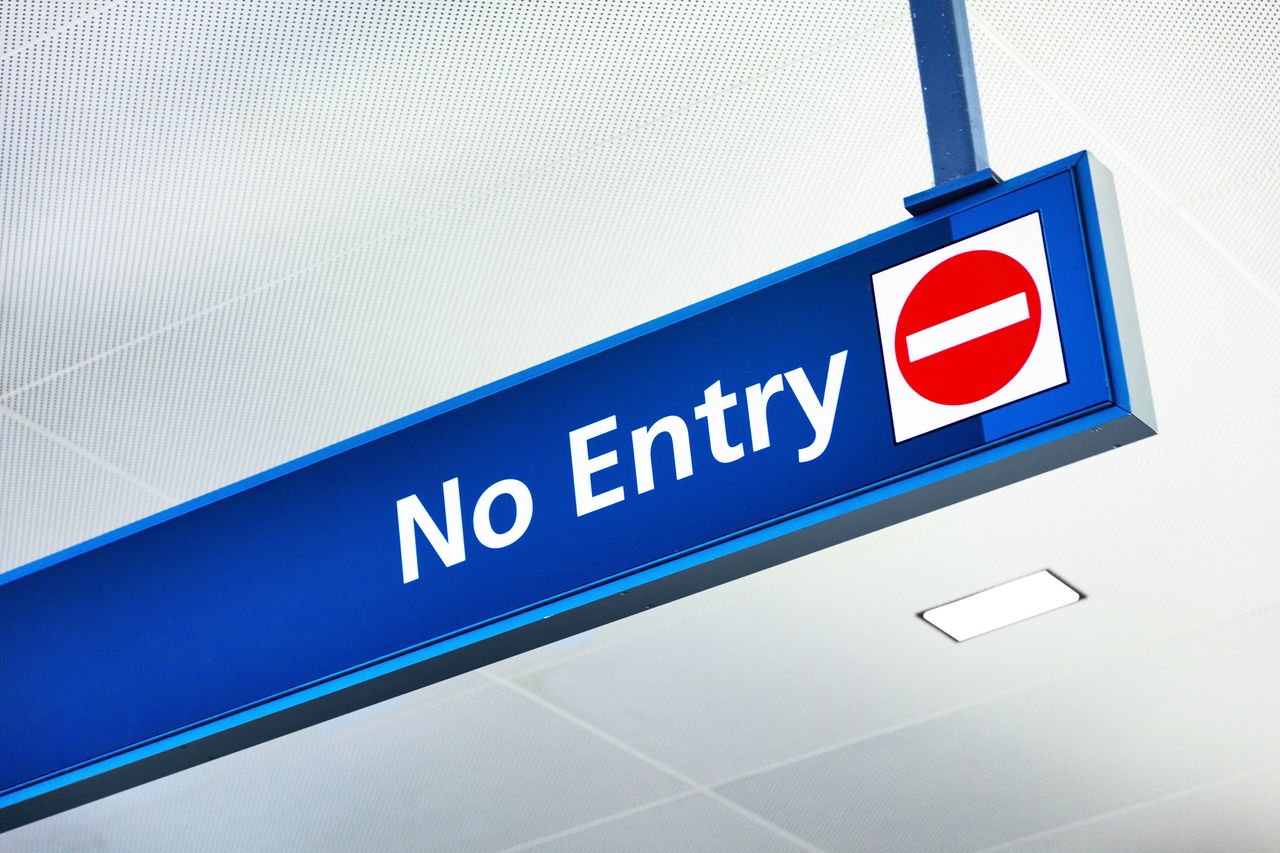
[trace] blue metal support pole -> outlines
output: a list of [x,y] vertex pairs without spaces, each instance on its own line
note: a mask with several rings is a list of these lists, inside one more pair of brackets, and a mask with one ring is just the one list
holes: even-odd
[[990,172],[966,10],[965,0],[910,0],[912,20],[934,178],[936,187],[907,199],[908,209],[915,213],[999,180]]

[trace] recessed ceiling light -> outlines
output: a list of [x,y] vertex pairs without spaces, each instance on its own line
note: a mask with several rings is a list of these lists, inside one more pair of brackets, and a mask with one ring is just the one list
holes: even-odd
[[920,613],[922,618],[957,641],[962,641],[1081,600],[1081,594],[1046,569]]

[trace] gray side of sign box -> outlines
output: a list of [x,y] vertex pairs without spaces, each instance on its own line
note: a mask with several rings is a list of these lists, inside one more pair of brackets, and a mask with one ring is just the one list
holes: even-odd
[[1138,314],[1113,175],[1092,152],[1083,152],[1086,159],[1086,175],[1091,183],[1098,215],[1098,222],[1106,270],[1110,278],[1110,291],[1128,389],[1128,400],[1118,402],[1152,429],[1153,435],[1157,428],[1153,399],[1138,320]]

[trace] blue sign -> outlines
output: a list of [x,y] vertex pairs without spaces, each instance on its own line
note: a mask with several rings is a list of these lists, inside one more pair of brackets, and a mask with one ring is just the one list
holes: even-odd
[[0,828],[27,821],[681,596],[1152,433],[1152,419],[1110,176],[1091,156],[1081,154],[972,195],[687,309],[0,576]]

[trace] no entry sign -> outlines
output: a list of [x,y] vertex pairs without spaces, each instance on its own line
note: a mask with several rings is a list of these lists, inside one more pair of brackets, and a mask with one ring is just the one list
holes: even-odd
[[1067,379],[1039,213],[1035,212],[872,275],[895,435],[900,442],[1065,383]]
[[1151,434],[1153,424],[1110,177],[1090,156],[1081,154],[962,199],[651,323],[0,576],[0,828],[16,825],[745,574]]

